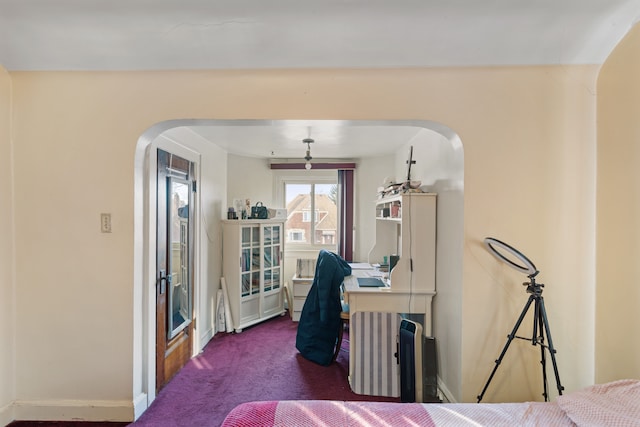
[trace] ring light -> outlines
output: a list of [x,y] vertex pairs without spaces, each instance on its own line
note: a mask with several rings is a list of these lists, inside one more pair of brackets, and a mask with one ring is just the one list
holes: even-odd
[[518,271],[528,275],[529,282],[522,283],[530,295],[511,333],[507,335],[508,339],[499,357],[495,362],[494,367],[482,391],[477,397],[477,402],[480,403],[484,395],[511,343],[515,338],[529,340],[529,338],[517,335],[518,330],[529,309],[533,307],[533,331],[530,340],[533,345],[541,345],[541,360],[543,383],[544,390],[543,394],[545,402],[549,402],[546,367],[546,356],[545,349],[549,352],[553,366],[558,392],[561,396],[564,388],[561,384],[555,356],[556,351],[553,345],[542,292],[544,285],[536,282],[535,277],[539,272],[531,261],[521,253],[509,245],[494,238],[488,237],[483,240],[486,248],[497,258]]
[[[509,245],[494,238],[488,237],[484,239],[484,243],[487,248],[495,257],[504,262],[511,267],[528,276],[531,277],[535,276],[539,272],[531,261],[527,257],[517,250]],[[503,254],[503,252],[496,249],[496,247],[503,250],[516,259],[521,263],[518,263]]]

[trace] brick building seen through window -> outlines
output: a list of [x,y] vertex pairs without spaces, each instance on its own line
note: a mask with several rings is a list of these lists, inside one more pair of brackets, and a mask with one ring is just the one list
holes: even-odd
[[323,245],[337,245],[338,218],[337,199],[337,184],[286,184],[285,189],[287,201],[287,210],[288,216],[285,226],[287,243],[298,244]]

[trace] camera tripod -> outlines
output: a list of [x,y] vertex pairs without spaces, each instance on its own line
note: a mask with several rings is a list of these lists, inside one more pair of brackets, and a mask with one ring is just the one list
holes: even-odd
[[[486,391],[510,345],[514,338],[527,340],[531,340],[532,345],[540,345],[541,349],[541,360],[543,383],[544,390],[543,395],[546,403],[548,400],[548,388],[546,370],[546,358],[545,349],[549,351],[554,371],[556,383],[559,395],[561,395],[564,388],[561,384],[555,356],[556,351],[553,345],[542,292],[543,284],[536,283],[535,277],[539,272],[533,268],[535,272],[529,275],[530,282],[522,283],[527,287],[527,291],[530,295],[512,331],[508,336],[508,339],[499,357],[496,361],[490,376],[482,391],[477,397],[477,402],[480,403]],[[533,327],[533,332],[531,338],[517,336],[516,334],[525,316],[533,303],[534,312]],[[518,252],[517,254],[526,260],[524,256]],[[549,344],[545,344],[545,332],[548,343]],[[498,242],[503,243],[495,240],[492,243]],[[531,267],[533,265],[527,260]]]

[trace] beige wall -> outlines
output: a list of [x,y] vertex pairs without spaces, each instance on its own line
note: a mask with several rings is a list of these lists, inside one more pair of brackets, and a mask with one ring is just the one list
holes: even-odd
[[640,288],[638,281],[640,274],[640,171],[638,167],[640,154],[640,26],[636,25],[612,53],[601,70],[598,80],[598,163],[597,246],[596,359],[596,380],[602,382],[623,378],[640,378],[640,339],[638,329],[640,322]]
[[[593,256],[595,249],[595,106],[594,87],[597,68],[588,66],[511,69],[488,69],[472,74],[477,87],[458,86],[459,91],[472,92],[471,99],[457,102],[466,114],[461,123],[446,122],[459,133],[465,149],[464,234],[462,369],[463,400],[473,401],[490,370],[528,296],[521,284],[526,277],[492,257],[480,243],[486,236],[496,237],[516,247],[532,260],[541,271],[537,279],[546,285],[544,293],[562,381],[568,392],[593,382],[593,339],[595,282]],[[535,399],[540,397],[541,386],[538,351],[533,351],[529,342],[516,339],[485,397],[485,401]],[[556,395],[555,382],[551,379],[551,396]],[[531,327],[522,330],[524,336],[530,335]]]
[[273,186],[272,172],[266,159],[253,158],[229,154],[228,157],[228,192],[226,208],[233,206],[234,199],[249,199],[252,206],[259,202],[270,208],[279,207],[283,206],[275,206],[275,202],[272,198]]
[[15,398],[15,313],[14,309],[15,297],[13,238],[13,189],[11,127],[11,76],[0,66],[0,343],[2,343],[0,353],[0,425],[4,425],[12,420],[12,412],[9,406]]
[[[547,284],[545,295],[563,382],[569,391],[594,382],[595,228],[595,66],[552,67],[378,70],[92,73],[55,72],[14,73],[16,207],[17,339],[17,399],[53,405],[60,400],[118,402],[132,400],[133,309],[133,261],[134,155],[138,138],[151,126],[163,120],[182,118],[249,119],[427,119],[445,124],[461,137],[465,154],[464,238],[462,307],[461,398],[473,402],[527,297],[521,284],[523,276],[497,263],[480,244],[488,234],[513,244],[530,257],[541,270],[540,281]],[[484,401],[540,399],[538,352],[527,343],[514,346]],[[112,212],[114,234],[99,234],[99,212]]]

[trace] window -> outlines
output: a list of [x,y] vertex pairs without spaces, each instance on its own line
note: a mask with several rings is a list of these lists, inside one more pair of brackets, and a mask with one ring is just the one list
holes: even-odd
[[336,239],[338,227],[337,184],[337,178],[329,182],[285,182],[284,189],[288,217],[285,227],[287,231],[287,243],[329,246],[336,246]]
[[290,245],[285,245],[285,252],[301,250],[312,250],[323,248],[336,252],[347,261],[353,261],[354,217],[354,185],[355,163],[316,163],[312,170],[304,171],[304,163],[271,163],[271,170],[278,170],[274,175],[274,194],[276,203],[287,208],[288,217],[285,226],[287,241]]

